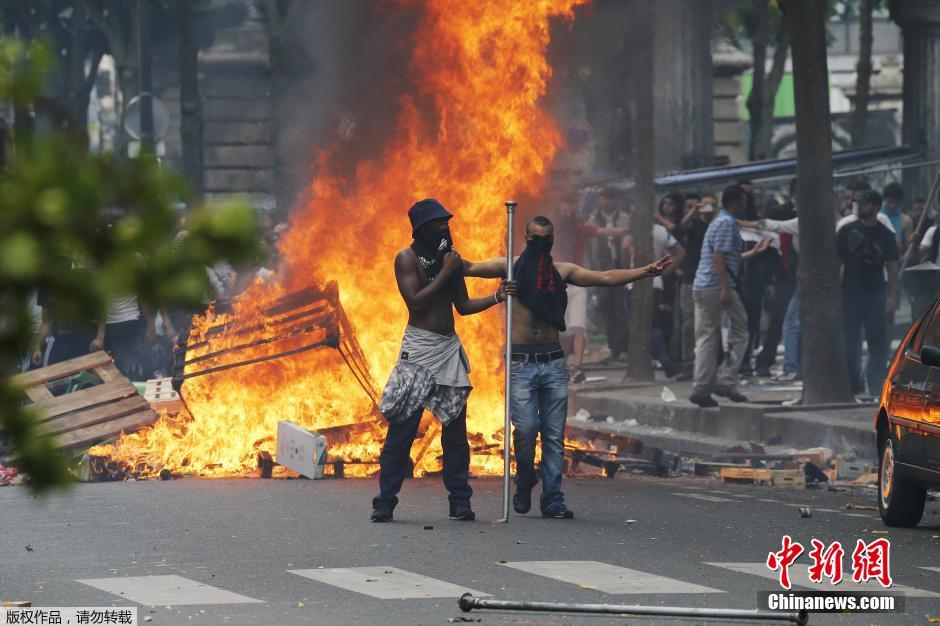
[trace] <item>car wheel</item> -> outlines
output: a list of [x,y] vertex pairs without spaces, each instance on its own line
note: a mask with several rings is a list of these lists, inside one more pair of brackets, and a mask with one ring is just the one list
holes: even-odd
[[900,479],[897,474],[896,459],[898,444],[896,439],[889,433],[884,436],[882,443],[878,476],[879,480],[878,485],[879,493],[878,500],[880,515],[886,525],[900,527],[915,527],[921,519],[926,501],[926,487],[911,481]]

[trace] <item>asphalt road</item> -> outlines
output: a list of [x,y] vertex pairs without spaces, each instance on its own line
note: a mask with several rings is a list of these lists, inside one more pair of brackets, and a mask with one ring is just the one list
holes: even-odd
[[[724,485],[713,479],[655,479],[619,475],[613,479],[576,479],[565,482],[567,500],[578,516],[573,521],[514,516],[508,525],[492,523],[500,515],[501,482],[475,479],[477,523],[448,521],[445,492],[437,479],[406,482],[395,523],[376,525],[368,521],[375,480],[174,480],[79,485],[69,493],[38,499],[21,487],[0,488],[0,596],[8,600],[29,600],[35,606],[135,606],[153,624],[445,624],[468,617],[486,624],[690,624],[704,621],[655,618],[608,618],[544,613],[460,612],[454,597],[399,599],[401,595],[432,595],[444,582],[504,599],[756,609],[758,592],[777,589],[765,566],[720,566],[712,563],[762,564],[787,533],[808,546],[812,537],[846,546],[846,572],[851,572],[851,551],[857,539],[890,538],[893,580],[929,597],[908,597],[904,614],[813,615],[810,624],[926,624],[925,616],[940,617],[940,502],[932,501],[919,529],[885,531],[876,511],[844,509],[846,503],[871,504],[871,496],[829,491],[789,491],[771,487]],[[135,589],[104,579],[134,577]],[[813,508],[812,518],[800,518],[800,505]],[[427,577],[413,582],[400,570]],[[447,585],[440,593],[460,593]]]

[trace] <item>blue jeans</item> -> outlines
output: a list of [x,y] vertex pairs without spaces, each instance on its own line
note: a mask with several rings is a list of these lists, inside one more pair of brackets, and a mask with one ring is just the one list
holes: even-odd
[[801,333],[800,316],[800,303],[798,295],[795,290],[786,309],[783,328],[784,340],[784,362],[783,371],[788,374],[793,373],[799,375],[801,371],[800,350]]
[[515,483],[519,489],[530,489],[538,483],[534,465],[536,438],[540,434],[542,449],[541,470],[543,483],[540,507],[543,512],[554,503],[563,501],[561,485],[564,462],[564,437],[568,400],[568,375],[565,359],[557,359],[548,363],[516,362],[511,363],[511,405],[514,449],[517,468]]

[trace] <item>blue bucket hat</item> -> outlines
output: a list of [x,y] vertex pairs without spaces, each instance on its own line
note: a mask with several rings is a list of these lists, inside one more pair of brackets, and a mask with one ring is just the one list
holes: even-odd
[[446,210],[440,202],[431,198],[427,198],[416,203],[408,210],[408,215],[412,228],[412,234],[423,225],[431,221],[439,219],[450,219],[454,216]]

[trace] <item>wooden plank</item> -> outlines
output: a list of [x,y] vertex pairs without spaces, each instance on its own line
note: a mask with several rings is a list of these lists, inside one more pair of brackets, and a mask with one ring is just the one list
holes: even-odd
[[43,415],[44,420],[51,419],[68,412],[81,410],[137,394],[136,388],[127,379],[120,379],[62,395],[37,402],[32,406]]
[[95,368],[95,373],[101,378],[103,382],[109,382],[121,379],[127,380],[117,369],[112,361],[108,363]]
[[36,386],[30,387],[25,390],[26,395],[35,403],[36,403],[54,398],[53,394],[43,385],[41,384]]
[[61,448],[73,448],[90,445],[118,435],[122,432],[133,432],[152,424],[159,418],[150,408],[143,411],[114,420],[98,424],[59,435],[57,441]]
[[763,482],[770,483],[773,477],[771,470],[765,469],[743,468],[726,467],[720,469],[720,475],[722,482],[728,482],[751,483]]
[[43,368],[20,374],[12,378],[13,383],[20,386],[33,386],[69,376],[90,369],[112,363],[111,357],[105,352],[99,351],[93,353],[65,361]]
[[50,420],[43,424],[45,431],[51,433],[61,433],[117,419],[144,409],[150,409],[149,405],[146,400],[138,395],[135,395],[124,399],[85,410],[66,414]]

